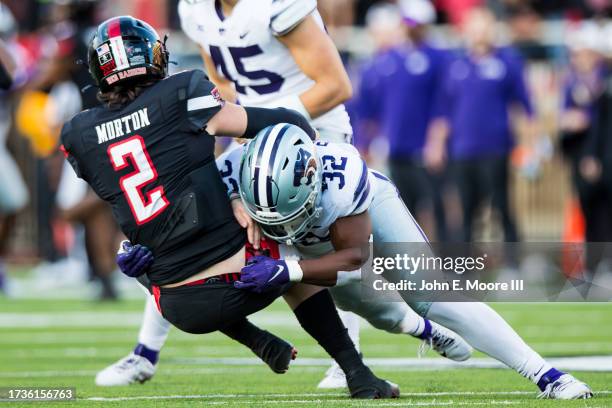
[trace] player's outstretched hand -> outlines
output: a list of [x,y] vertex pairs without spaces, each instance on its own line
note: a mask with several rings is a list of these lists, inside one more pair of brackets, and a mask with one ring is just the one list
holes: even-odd
[[136,278],[146,273],[154,262],[154,258],[152,252],[146,247],[139,244],[134,246],[127,240],[121,241],[121,243],[116,256],[116,262],[122,272],[127,276]]
[[239,281],[234,282],[234,286],[239,289],[244,289],[258,293],[262,293],[279,287],[284,285],[290,281],[289,268],[284,260],[278,260],[264,256],[254,256],[249,261],[246,266],[241,269],[241,276]]
[[231,203],[234,215],[239,224],[244,228],[247,229],[247,237],[249,242],[255,250],[259,250],[260,246],[261,233],[257,222],[253,220],[247,212],[242,202],[239,198],[235,198],[231,200]]

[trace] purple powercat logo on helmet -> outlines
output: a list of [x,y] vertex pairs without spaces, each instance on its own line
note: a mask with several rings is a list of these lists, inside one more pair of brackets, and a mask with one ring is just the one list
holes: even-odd
[[316,165],[316,161],[309,152],[301,148],[300,148],[297,155],[296,162],[294,168],[294,175],[293,184],[296,188],[302,184],[310,185],[312,183],[312,179],[315,173]]

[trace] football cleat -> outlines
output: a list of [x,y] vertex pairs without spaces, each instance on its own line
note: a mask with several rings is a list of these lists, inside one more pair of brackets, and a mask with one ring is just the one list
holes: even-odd
[[543,392],[538,395],[538,398],[545,399],[561,399],[565,400],[574,399],[587,399],[593,397],[593,392],[587,384],[578,380],[570,374],[563,374],[561,377],[547,385]]
[[297,350],[292,345],[285,341],[266,331],[268,339],[260,346],[251,350],[263,361],[269,366],[272,371],[278,374],[284,373],[289,369],[289,365],[291,361],[296,359],[297,355]]
[[352,374],[347,377],[348,386],[351,398],[360,399],[383,399],[398,398],[400,395],[400,390],[398,385],[382,379],[378,378],[366,367],[358,372]]
[[440,355],[454,361],[465,361],[471,357],[473,350],[471,346],[460,336],[448,329],[430,320],[431,326],[431,334],[429,338],[424,339],[418,351],[418,356],[421,357],[425,355],[428,350],[433,348]]
[[325,373],[325,377],[321,380],[317,387],[317,388],[322,389],[342,389],[347,387],[347,381],[345,373],[335,361],[333,361],[332,364]]
[[156,366],[144,357],[134,354],[130,354],[96,374],[95,383],[99,386],[123,386],[132,384],[138,382],[142,384],[152,378],[156,370]]

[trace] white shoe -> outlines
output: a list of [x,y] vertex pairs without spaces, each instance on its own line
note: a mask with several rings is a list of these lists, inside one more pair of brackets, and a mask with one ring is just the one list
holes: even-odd
[[432,347],[436,352],[442,356],[455,361],[465,361],[471,357],[473,350],[471,346],[461,337],[457,334],[446,328],[432,321],[430,321],[432,329],[431,335],[428,339],[424,339],[423,342],[419,348],[418,355],[420,358]]
[[120,386],[129,385],[136,382],[143,383],[152,378],[156,370],[156,366],[144,357],[135,354],[131,354],[104,369],[97,374],[95,380],[96,385],[101,386]]
[[565,400],[574,399],[587,399],[593,397],[593,392],[587,384],[578,380],[569,374],[564,374],[555,381],[547,385],[544,391],[539,394],[537,398],[548,399],[561,399]]
[[338,389],[347,388],[347,382],[346,377],[344,372],[337,363],[333,360],[332,364],[326,372],[325,376],[320,382],[316,388],[323,389]]

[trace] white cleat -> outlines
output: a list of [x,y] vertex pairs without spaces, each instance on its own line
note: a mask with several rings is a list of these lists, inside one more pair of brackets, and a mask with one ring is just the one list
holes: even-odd
[[593,392],[587,384],[578,380],[570,374],[564,374],[553,382],[547,385],[544,391],[539,394],[537,398],[546,399],[560,399],[564,400],[575,399],[587,399],[593,397]]
[[344,372],[337,363],[333,360],[332,364],[326,372],[325,376],[320,382],[316,388],[323,389],[340,389],[347,388],[347,380]]
[[101,386],[123,386],[132,384],[136,382],[143,383],[152,378],[156,370],[156,366],[144,357],[134,354],[130,354],[99,372],[96,376],[95,381],[96,385]]
[[462,337],[448,329],[430,320],[432,331],[431,335],[428,339],[424,339],[423,342],[419,348],[418,355],[421,358],[431,347],[440,355],[454,361],[465,361],[471,357],[473,350],[472,348]]

